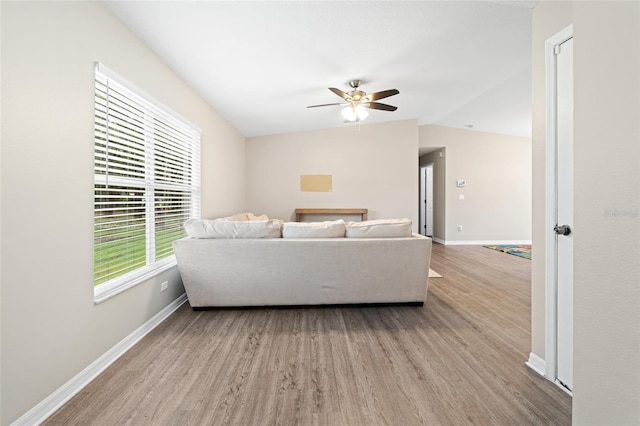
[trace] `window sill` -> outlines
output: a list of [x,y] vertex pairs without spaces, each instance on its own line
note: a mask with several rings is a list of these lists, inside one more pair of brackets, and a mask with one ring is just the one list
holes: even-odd
[[175,258],[174,259],[143,274],[135,277],[117,286],[110,288],[100,288],[101,286],[94,287],[94,304],[97,305],[102,303],[130,289],[138,285],[167,270],[172,268],[177,265]]

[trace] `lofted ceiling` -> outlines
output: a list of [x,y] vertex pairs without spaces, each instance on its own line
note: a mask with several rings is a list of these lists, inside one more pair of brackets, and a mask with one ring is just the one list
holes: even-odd
[[422,124],[435,124],[529,137],[531,132],[531,14],[535,1],[449,1],[146,1],[106,1],[107,7],[133,32],[237,129],[246,137],[346,126],[337,107],[306,109],[307,105],[340,102],[340,98],[327,89],[334,86],[346,92],[349,80],[362,79],[361,89],[369,93],[394,88],[401,94],[380,101],[399,107],[395,112],[371,110],[366,124],[415,118]]

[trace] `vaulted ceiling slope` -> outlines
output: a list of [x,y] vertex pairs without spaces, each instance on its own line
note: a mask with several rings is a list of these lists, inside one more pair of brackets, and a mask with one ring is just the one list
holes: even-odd
[[180,1],[106,1],[107,5],[129,28],[236,128],[246,137],[346,126],[337,107],[307,109],[306,105],[339,102],[339,98],[326,88],[333,86],[347,91],[349,79],[363,79],[362,88],[366,93],[395,88],[401,93],[387,100],[398,107],[397,112],[373,111],[366,121],[373,123],[417,118],[420,124],[436,124],[530,137],[531,122],[531,14],[534,1],[508,1],[364,1],[342,2],[324,1],[206,1],[202,2]]

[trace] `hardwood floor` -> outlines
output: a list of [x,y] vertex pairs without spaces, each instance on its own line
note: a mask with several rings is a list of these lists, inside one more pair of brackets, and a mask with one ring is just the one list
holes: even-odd
[[445,246],[434,244],[431,267],[444,277],[430,279],[428,298],[424,307],[326,308],[192,311],[187,303],[59,410],[44,425],[72,424],[83,425],[446,425],[505,425],[571,424],[571,399],[563,392],[525,367],[530,347],[530,261],[478,246]]

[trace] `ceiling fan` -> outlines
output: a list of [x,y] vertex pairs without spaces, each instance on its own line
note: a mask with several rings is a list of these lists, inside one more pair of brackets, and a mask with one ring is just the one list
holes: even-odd
[[344,99],[347,103],[335,103],[307,106],[307,108],[312,108],[328,106],[349,106],[342,111],[343,117],[348,121],[357,121],[362,120],[369,115],[365,108],[387,111],[395,111],[398,107],[382,103],[375,101],[399,94],[397,89],[386,90],[369,94],[359,89],[362,80],[353,80],[348,83],[353,90],[345,92],[339,89],[330,87],[329,90]]

